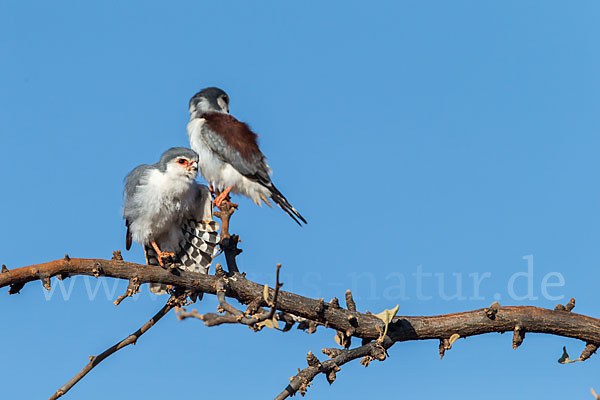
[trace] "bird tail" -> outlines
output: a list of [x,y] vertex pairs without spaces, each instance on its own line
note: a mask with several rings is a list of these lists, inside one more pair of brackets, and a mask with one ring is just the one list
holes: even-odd
[[[176,248],[174,252],[175,256],[173,261],[178,264],[181,269],[193,272],[207,274],[212,261],[218,250],[219,236],[218,232],[219,228],[219,224],[215,221],[198,221],[191,219],[182,225],[182,232],[183,236]],[[146,245],[145,248],[147,263],[150,265],[159,265],[157,254],[151,246]],[[152,293],[163,294],[167,292],[167,285],[154,283],[149,286]],[[198,300],[202,300],[202,292],[198,296]],[[196,297],[191,299],[195,301]]]
[[269,187],[271,194],[271,199],[284,211],[300,226],[303,226],[298,220],[299,218],[305,225],[307,222],[301,214],[294,208],[277,188],[271,183]]

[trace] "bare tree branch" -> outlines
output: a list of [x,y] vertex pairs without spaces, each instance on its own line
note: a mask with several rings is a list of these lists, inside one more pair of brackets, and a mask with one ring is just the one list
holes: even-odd
[[[133,287],[150,282],[172,285],[183,293],[203,292],[217,295],[222,309],[227,315],[189,313],[182,311],[180,318],[194,317],[203,320],[209,327],[225,323],[241,323],[256,329],[256,324],[271,317],[286,321],[285,332],[296,322],[313,331],[318,324],[337,331],[340,344],[349,348],[351,336],[363,339],[363,345],[353,349],[326,349],[332,360],[321,362],[313,355],[309,357],[309,366],[297,374],[278,398],[282,399],[298,391],[305,391],[316,375],[324,372],[331,383],[341,365],[359,357],[364,357],[361,363],[366,366],[373,359],[383,360],[386,349],[398,342],[431,339],[439,340],[440,356],[459,338],[496,332],[513,332],[513,348],[522,344],[526,333],[542,333],[578,339],[587,344],[579,359],[565,362],[582,361],[590,357],[600,346],[600,319],[569,312],[575,305],[574,298],[565,306],[559,305],[553,310],[527,306],[502,306],[497,303],[483,309],[436,316],[396,316],[388,324],[372,314],[358,312],[351,293],[346,292],[346,302],[348,309],[341,308],[337,298],[328,303],[321,299],[312,299],[281,290],[278,279],[274,289],[245,279],[244,274],[234,273],[226,274],[219,266],[215,275],[208,275],[173,269],[130,263],[121,260],[79,259],[66,257],[60,260],[11,270],[4,268],[0,274],[0,287],[10,286],[9,293],[16,293],[28,282],[39,280],[48,288],[52,277],[64,278],[75,275],[102,276],[134,281]],[[245,313],[226,302],[226,297],[234,298],[249,306]],[[117,344],[113,352],[130,343],[126,339],[123,345]],[[106,352],[98,356],[100,361],[107,356]],[[271,306],[270,311],[260,307]],[[82,376],[89,371],[84,368]]]
[[[512,332],[518,324],[527,333],[543,333],[573,338],[596,345],[600,345],[600,319],[569,312],[527,306],[503,306],[498,308],[493,318],[488,317],[489,308],[435,316],[398,316],[390,323],[387,335],[395,342],[401,341],[448,338],[456,332],[461,338],[495,332]],[[11,270],[0,274],[0,287],[11,286],[10,293],[15,293],[14,288],[45,277],[59,276],[63,278],[76,275],[102,276],[128,280],[137,277],[140,285],[147,282],[162,283],[189,290],[217,295],[217,276],[178,270],[167,270],[157,266],[144,265],[115,260],[73,258],[68,260],[62,259]],[[384,322],[372,315],[346,310],[320,299],[313,299],[280,290],[276,309],[317,322],[342,332],[354,327],[353,336],[371,340],[378,338],[384,326]],[[250,304],[253,300],[262,296],[264,286],[248,280],[241,274],[229,275],[225,296],[234,298],[244,304]],[[269,296],[274,296],[275,289],[269,288]]]
[[173,308],[186,299],[184,298],[173,295],[167,302],[152,318],[136,331],[100,354],[96,356],[89,356],[89,362],[81,371],[65,384],[58,389],[48,400],[55,400],[61,397],[65,394],[95,367],[101,362],[108,357],[119,350],[129,345],[135,344],[139,338],[153,326]]

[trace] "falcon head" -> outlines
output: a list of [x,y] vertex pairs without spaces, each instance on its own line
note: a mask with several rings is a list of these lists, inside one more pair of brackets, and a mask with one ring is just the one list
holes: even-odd
[[181,147],[172,148],[164,152],[157,164],[158,168],[161,172],[165,172],[174,179],[181,178],[192,181],[196,178],[198,171],[198,154],[194,151],[190,149]]
[[189,110],[192,119],[196,118],[204,113],[211,112],[229,113],[229,96],[221,89],[214,87],[210,87],[201,90],[192,97],[189,104]]

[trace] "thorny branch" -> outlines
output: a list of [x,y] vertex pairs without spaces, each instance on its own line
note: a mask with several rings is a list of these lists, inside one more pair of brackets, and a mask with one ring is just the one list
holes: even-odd
[[[207,275],[184,271],[173,272],[160,267],[130,263],[117,259],[111,260],[66,258],[36,265],[10,270],[4,267],[0,276],[0,287],[10,286],[9,294],[17,293],[28,282],[39,280],[49,289],[51,276],[63,279],[74,275],[103,276],[132,281],[135,277],[139,285],[150,282],[167,284],[186,292],[201,292],[217,295],[225,315],[207,314],[198,317],[210,326],[226,323],[242,323],[252,327],[261,321],[267,321],[270,316],[286,322],[285,332],[296,322],[314,331],[317,325],[323,325],[347,336],[363,339],[363,346],[351,349],[326,349],[332,360],[321,362],[313,355],[309,357],[309,366],[297,374],[278,398],[284,398],[298,391],[305,390],[317,374],[324,373],[332,382],[339,367],[351,360],[364,357],[361,362],[364,366],[374,359],[381,360],[385,358],[378,349],[386,350],[397,342],[416,340],[435,339],[440,341],[440,355],[449,350],[457,339],[494,332],[513,332],[513,346],[517,348],[523,341],[526,333],[543,333],[578,339],[587,344],[579,359],[565,362],[582,361],[590,357],[600,346],[600,319],[569,312],[574,306],[574,299],[565,306],[558,306],[553,310],[527,306],[502,306],[496,303],[484,309],[434,316],[395,316],[387,327],[387,335],[383,336],[386,326],[385,322],[370,313],[359,313],[350,292],[345,293],[347,309],[341,308],[337,298],[328,303],[321,299],[313,299],[280,290],[280,285],[270,288],[264,286],[246,279],[243,274],[235,273],[226,274],[220,267],[215,275]],[[75,383],[100,361],[117,350],[138,339],[134,334],[97,357],[73,379],[70,387]],[[165,306],[158,314],[136,333],[142,334],[168,311],[170,306]],[[228,304],[225,297],[234,298],[249,307],[243,312]],[[260,308],[270,306],[270,310]]]
[[[183,308],[178,310],[178,319],[181,320],[188,318],[196,318],[204,321],[207,326],[213,326],[225,323],[239,323],[248,326],[255,331],[259,331],[266,324],[260,324],[266,321],[272,321],[275,316],[275,312],[277,307],[277,300],[280,288],[284,285],[279,280],[281,264],[277,264],[276,275],[276,284],[272,302],[268,300],[268,287],[266,284],[262,297],[254,299],[249,305],[245,313],[237,309],[228,303],[225,296],[227,290],[228,280],[221,266],[217,263],[216,270],[216,276],[220,277],[217,283],[217,297],[219,301],[219,311],[225,312],[225,315],[221,315],[212,313],[201,315],[195,310],[188,312]],[[277,315],[277,320],[286,320],[283,313]],[[270,305],[270,312],[258,307]],[[294,320],[292,323],[301,321]]]
[[96,366],[105,359],[119,350],[129,345],[134,345],[141,336],[146,332],[173,308],[178,305],[182,305],[185,300],[185,296],[172,295],[165,305],[147,322],[135,332],[98,355],[89,357],[89,363],[76,375],[70,380],[58,389],[48,400],[55,400],[61,397],[65,394],[78,382],[92,370]]

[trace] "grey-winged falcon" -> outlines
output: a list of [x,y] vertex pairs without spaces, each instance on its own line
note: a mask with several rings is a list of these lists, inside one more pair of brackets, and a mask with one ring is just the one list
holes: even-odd
[[[212,219],[211,195],[207,187],[196,182],[198,155],[191,149],[178,147],[165,151],[158,162],[152,165],[141,165],[132,170],[125,179],[125,199],[123,216],[126,221],[126,249],[130,249],[133,241],[140,243],[144,248],[147,264],[164,266],[164,260],[169,258],[183,269],[195,272],[208,273],[208,269],[217,250],[219,225]],[[153,292],[164,293],[166,286],[152,283],[150,287]]]
[[252,200],[258,205],[263,201],[270,206],[269,197],[273,201],[301,226],[299,220],[306,223],[305,219],[288,201],[272,182],[270,177],[271,171],[263,154],[258,147],[257,136],[247,125],[229,114],[229,96],[220,88],[210,87],[202,90],[194,95],[189,102],[190,121],[187,128],[191,148],[199,154],[198,166],[201,174],[217,193],[214,203],[217,207],[226,199],[230,192],[244,195]]

